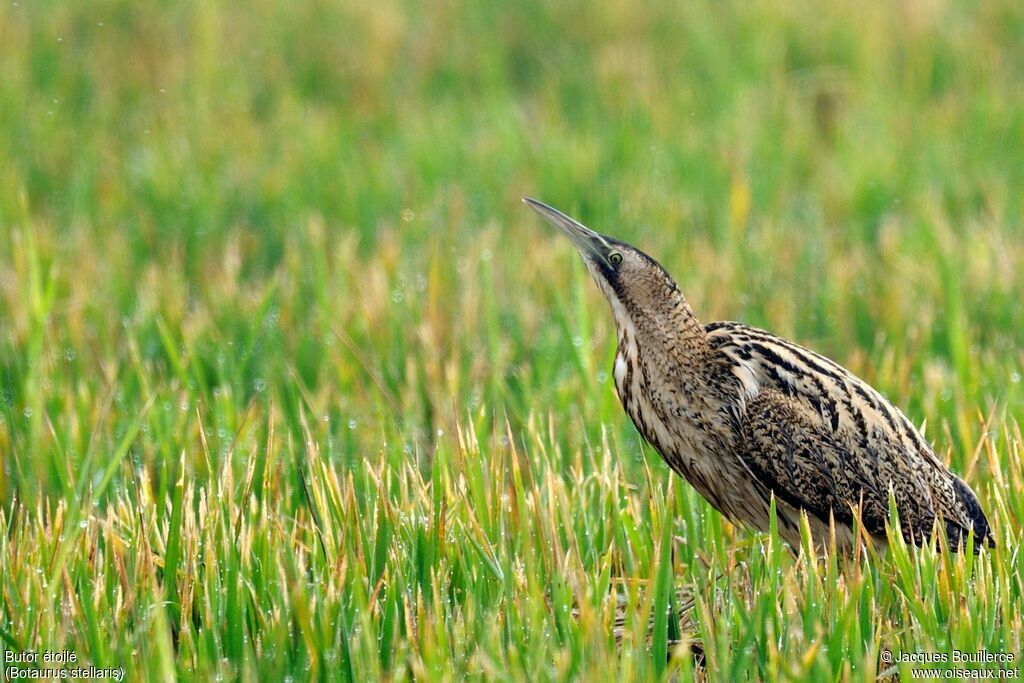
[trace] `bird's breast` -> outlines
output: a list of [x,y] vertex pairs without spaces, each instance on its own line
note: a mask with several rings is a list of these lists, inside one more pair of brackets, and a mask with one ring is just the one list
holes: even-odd
[[687,385],[685,379],[659,374],[658,370],[644,366],[642,359],[621,350],[616,356],[614,372],[618,394],[625,410],[642,436],[656,449],[669,467],[685,479],[714,507],[734,521],[749,523],[766,515],[763,499],[753,490],[756,486],[735,457],[727,457],[733,447],[723,433],[714,409],[708,405],[704,394]]
[[638,403],[640,395],[639,376],[637,369],[639,361],[639,355],[635,330],[631,324],[619,326],[618,345],[613,367],[613,377],[617,393],[624,408],[631,418],[636,422],[635,414],[639,409]]
[[716,408],[708,403],[708,392],[702,390],[697,379],[689,376],[679,368],[663,363],[654,363],[644,356],[637,343],[635,331],[627,326],[619,332],[619,345],[614,362],[613,375],[617,392],[624,409],[644,438],[654,446],[673,469],[689,479],[690,473],[700,468],[697,461],[714,460],[709,455],[719,449],[722,436]]

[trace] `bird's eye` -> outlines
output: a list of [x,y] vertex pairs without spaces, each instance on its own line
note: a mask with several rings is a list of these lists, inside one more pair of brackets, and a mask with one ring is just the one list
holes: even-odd
[[622,263],[623,257],[621,253],[617,252],[611,252],[608,257],[609,263],[614,266],[618,266]]

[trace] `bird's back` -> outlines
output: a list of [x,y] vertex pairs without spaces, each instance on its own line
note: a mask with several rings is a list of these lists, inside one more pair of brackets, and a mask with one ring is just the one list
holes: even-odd
[[890,493],[894,499],[905,539],[918,544],[930,536],[937,517],[943,524],[951,545],[956,548],[973,528],[976,543],[992,542],[988,523],[972,490],[943,464],[916,428],[900,410],[855,375],[821,355],[765,331],[735,322],[714,322],[704,327],[712,351],[709,360],[736,389],[736,400],[727,410],[736,435],[735,454],[756,478],[781,501],[828,524],[831,517],[839,524],[852,525],[854,507],[858,507],[866,532],[884,539]]

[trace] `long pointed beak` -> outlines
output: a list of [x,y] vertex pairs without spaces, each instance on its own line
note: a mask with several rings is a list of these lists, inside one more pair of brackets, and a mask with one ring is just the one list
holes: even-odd
[[523,198],[523,202],[540,214],[545,220],[565,234],[574,244],[582,256],[599,260],[603,260],[603,252],[608,246],[606,241],[602,236],[560,211],[540,201],[530,198]]

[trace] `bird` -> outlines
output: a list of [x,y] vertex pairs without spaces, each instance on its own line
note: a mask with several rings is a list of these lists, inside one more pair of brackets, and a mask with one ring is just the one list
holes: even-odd
[[762,329],[737,322],[700,322],[674,279],[655,259],[626,242],[598,233],[542,201],[524,197],[523,201],[571,241],[610,307],[618,334],[612,374],[616,392],[631,422],[674,472],[683,477],[710,505],[735,524],[769,532],[774,504],[777,534],[795,549],[801,548],[801,514],[806,516],[815,544],[824,547],[833,533],[838,552],[849,552],[858,546],[857,525],[878,547],[887,547],[890,500],[898,513],[899,532],[906,543],[920,546],[943,534],[954,553],[966,547],[973,531],[972,552],[996,543],[975,491],[946,467],[914,424],[879,392],[831,359]]

